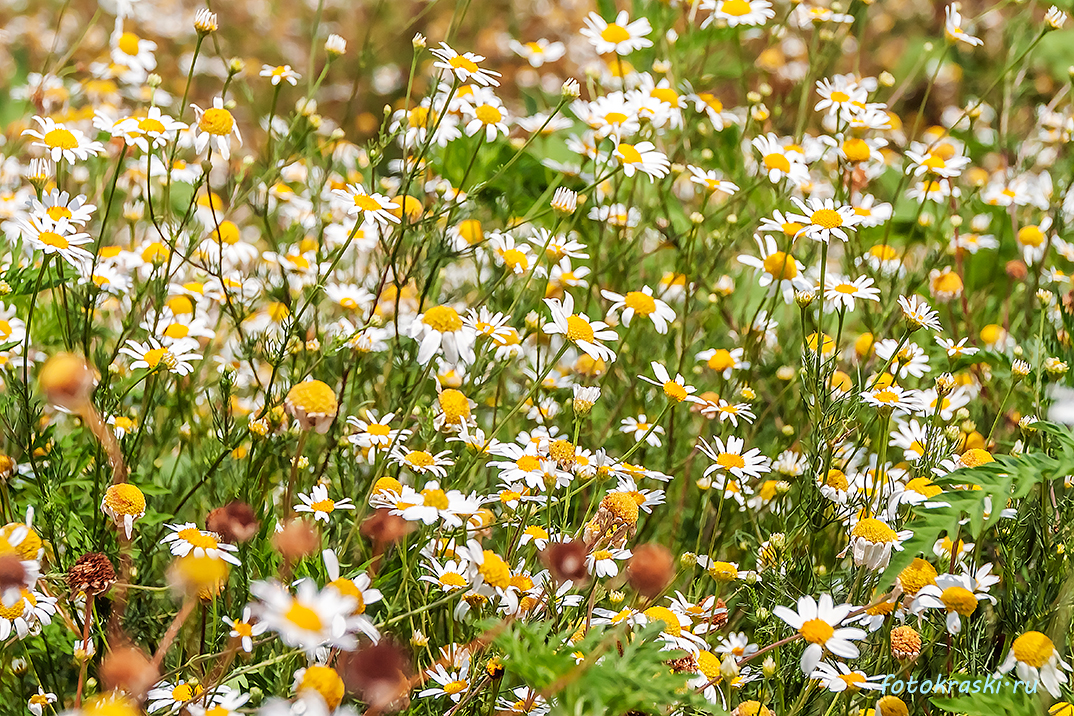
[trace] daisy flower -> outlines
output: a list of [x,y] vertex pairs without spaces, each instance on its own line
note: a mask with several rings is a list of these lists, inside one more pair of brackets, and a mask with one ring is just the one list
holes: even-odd
[[260,76],[270,78],[272,86],[278,86],[284,81],[295,87],[300,76],[297,72],[293,71],[290,65],[272,66],[265,63],[260,72]]
[[370,193],[365,190],[362,184],[348,184],[345,190],[338,189],[333,191],[334,196],[342,199],[347,211],[348,215],[374,221],[383,226],[392,223],[398,223],[402,220],[392,212],[397,207],[388,196],[377,193]]
[[619,431],[628,435],[633,434],[633,437],[636,442],[644,438],[647,444],[654,447],[660,447],[662,443],[660,437],[665,432],[662,426],[649,423],[646,414],[639,414],[636,418],[630,417],[622,419]]
[[983,40],[968,33],[962,26],[963,19],[960,10],[960,2],[953,2],[945,8],[945,34],[950,41],[955,42],[961,42],[970,46],[975,47],[983,45]]
[[750,362],[743,360],[745,353],[742,347],[730,349],[707,349],[696,354],[696,359],[705,363],[707,367],[722,375],[725,380],[730,378],[735,370],[744,370],[750,368]]
[[5,641],[13,635],[20,640],[40,633],[42,626],[50,624],[52,618],[56,613],[56,598],[48,596],[39,592],[23,588],[13,605],[7,606],[0,604],[0,641]]
[[341,577],[340,567],[336,553],[331,549],[324,549],[322,555],[329,581],[324,588],[335,588],[341,595],[354,599],[356,603],[351,615],[361,615],[365,613],[369,605],[379,602],[383,596],[380,590],[371,587],[372,581],[369,575],[363,572],[352,578]]
[[128,540],[131,536],[134,521],[144,516],[146,508],[146,501],[143,493],[135,486],[125,482],[112,485],[106,490],[102,499],[101,510],[116,523],[117,527],[121,525]]
[[147,704],[147,711],[151,713],[162,711],[169,713],[178,713],[204,694],[204,689],[200,684],[181,681],[173,682],[161,681],[148,691],[146,696]]
[[509,43],[510,49],[529,63],[533,68],[540,68],[547,62],[555,62],[564,56],[566,49],[562,42],[551,42],[546,39],[542,38],[535,41],[523,43],[513,39]]
[[195,152],[200,156],[208,147],[211,153],[214,149],[226,161],[230,156],[232,135],[241,147],[242,139],[236,121],[229,110],[224,107],[224,103],[222,97],[215,97],[211,108],[203,109],[196,105],[191,105],[197,121],[194,130],[194,144]]
[[448,671],[442,664],[436,664],[433,669],[426,671],[426,676],[436,684],[419,692],[418,698],[448,696],[453,702],[458,703],[470,686],[463,670]]
[[967,345],[969,338],[963,338],[958,341],[947,339],[940,336],[935,336],[935,340],[938,345],[945,350],[949,358],[957,358],[963,356],[971,356],[979,352],[979,349],[973,346]]
[[974,614],[980,601],[988,600],[995,604],[995,598],[988,594],[989,588],[1000,581],[999,577],[991,574],[991,563],[987,563],[972,575],[967,571],[959,575],[947,574],[938,575],[935,579],[935,583],[926,585],[916,593],[911,611],[919,612],[921,608],[931,608],[947,611],[946,626],[949,633],[958,635],[961,630],[961,617],[969,617]]
[[428,525],[441,520],[445,526],[451,528],[463,526],[463,521],[459,516],[469,516],[478,510],[479,505],[474,499],[468,498],[458,490],[443,490],[436,480],[425,482],[424,486],[419,492],[408,486],[403,486],[403,492],[398,499],[392,513],[399,515],[408,521],[420,521]]
[[240,619],[233,620],[228,617],[222,617],[222,621],[230,627],[229,637],[238,640],[244,652],[251,653],[253,648],[253,638],[262,634],[267,630],[268,625],[261,621],[252,622],[252,614],[250,606],[246,606]]
[[1035,683],[1039,681],[1053,697],[1058,698],[1061,694],[1061,685],[1067,683],[1068,679],[1063,670],[1069,671],[1071,667],[1062,658],[1051,639],[1041,632],[1027,631],[1015,639],[1010,651],[996,673],[996,678],[1015,669],[1020,679],[1025,683]]
[[712,14],[702,23],[701,28],[707,27],[717,20],[721,20],[731,27],[742,26],[758,26],[763,25],[776,15],[769,0],[703,0],[700,7],[704,10],[709,10]]
[[645,173],[652,179],[662,178],[669,173],[670,163],[666,155],[656,150],[651,142],[646,141],[636,144],[618,143],[613,154],[619,161],[626,176],[631,178],[638,171]]
[[552,322],[545,325],[543,331],[550,334],[561,334],[570,342],[576,345],[594,360],[615,361],[615,352],[603,345],[603,341],[618,340],[618,334],[601,321],[591,321],[586,314],[574,314],[574,297],[567,292],[562,301],[558,299],[543,299],[552,316]]
[[587,571],[599,578],[608,578],[617,576],[619,572],[619,565],[615,562],[629,559],[633,553],[627,549],[599,549],[590,553],[585,559]]
[[350,498],[334,501],[328,497],[327,487],[322,484],[316,484],[309,495],[301,494],[297,495],[302,504],[293,505],[296,512],[313,513],[315,520],[321,520],[328,524],[332,513],[336,510],[352,510],[356,507]]
[[270,631],[276,632],[287,646],[302,648],[311,659],[321,647],[333,647],[345,650],[353,649],[357,642],[353,632],[361,631],[374,641],[379,640],[379,633],[367,618],[353,614],[356,604],[354,597],[342,595],[336,588],[319,590],[310,578],[298,581],[295,595],[276,581],[255,581],[250,584],[250,593],[259,600],[254,607],[254,612]]
[[716,418],[721,422],[731,421],[733,427],[737,428],[739,419],[751,425],[757,417],[748,403],[731,403],[721,398],[715,403],[705,403],[700,412],[707,418]]
[[129,117],[117,123],[113,129],[113,133],[117,131],[121,132],[128,146],[137,146],[144,152],[150,152],[150,144],[157,149],[163,147],[176,136],[179,131],[187,129],[187,125],[163,114],[160,108],[154,106],[149,109],[145,116],[135,116]]
[[731,196],[739,190],[738,186],[732,182],[723,179],[719,173],[713,170],[706,170],[689,164],[687,167],[691,174],[690,182],[702,187],[710,193],[721,193]]
[[880,291],[875,287],[872,279],[866,276],[859,277],[855,279],[830,274],[825,277],[825,300],[829,302],[833,310],[854,310],[856,300],[880,301]]
[[35,250],[40,250],[47,255],[56,254],[81,272],[89,266],[93,258],[91,253],[84,246],[94,241],[89,234],[77,231],[67,218],[62,217],[55,221],[47,215],[28,214],[14,222],[31,248]]
[[186,708],[192,716],[233,716],[250,699],[250,695],[226,686],[216,686],[205,699],[203,704],[191,704]]
[[615,53],[623,57],[636,50],[651,47],[653,43],[646,36],[653,31],[647,18],[639,18],[631,23],[628,13],[624,10],[618,13],[614,22],[608,23],[594,11],[585,18],[585,27],[580,30],[580,34],[588,39],[599,55]]
[[834,665],[828,662],[821,662],[809,676],[810,679],[818,680],[824,688],[834,693],[838,693],[846,691],[855,692],[862,690],[884,690],[883,682],[887,677],[886,673],[870,677],[862,671],[852,670],[842,662],[835,662]]
[[798,631],[808,645],[801,656],[800,664],[803,674],[808,675],[815,670],[823,654],[827,651],[845,659],[853,659],[859,657],[859,650],[851,641],[865,638],[866,634],[862,629],[840,627],[853,607],[849,604],[834,605],[831,595],[823,594],[818,601],[811,596],[803,596],[798,599],[796,611],[781,605],[773,608],[773,614]]
[[425,569],[433,573],[420,576],[418,581],[425,581],[437,586],[446,593],[451,593],[470,586],[465,575],[469,572],[469,564],[463,560],[447,560],[442,563],[434,558],[429,558],[423,565]]
[[845,119],[857,111],[857,107],[865,102],[869,96],[867,90],[845,76],[840,75],[831,79],[825,78],[816,82],[816,90],[821,99],[813,109],[818,112],[825,111],[829,115],[841,115]]
[[233,554],[239,550],[235,545],[228,544],[220,541],[219,536],[214,533],[198,529],[194,523],[166,524],[166,528],[172,531],[160,543],[168,545],[171,553],[177,556],[185,556],[191,553],[197,557],[208,557],[223,560],[237,566],[241,564],[240,560]]
[[892,551],[902,551],[901,542],[911,537],[914,532],[907,530],[897,532],[880,519],[867,517],[857,521],[850,532],[850,542],[842,554],[851,552],[854,564],[875,571],[883,570],[888,565]]
[[355,428],[356,432],[350,435],[348,439],[352,444],[371,451],[371,457],[379,450],[386,450],[395,442],[405,440],[411,435],[411,431],[403,429],[393,429],[390,425],[395,413],[389,413],[380,418],[375,411],[366,409],[364,413],[364,419],[353,416],[347,417],[347,422]]
[[155,337],[147,337],[147,344],[128,339],[125,346],[119,348],[120,353],[135,359],[130,365],[130,369],[146,368],[152,371],[162,368],[169,372],[185,377],[193,371],[192,360],[200,360],[202,355],[194,350],[200,348],[198,341],[191,339],[180,339],[165,347]]
[[920,411],[917,391],[907,390],[895,384],[883,385],[859,393],[866,403],[880,409],[894,410],[903,413],[911,413]]
[[46,692],[39,686],[38,693],[31,696],[28,701],[28,708],[34,716],[43,716],[44,709],[57,701],[56,693]]
[[57,189],[53,189],[43,196],[40,202],[35,198],[30,199],[30,213],[42,216],[46,216],[56,223],[65,218],[71,225],[85,226],[90,220],[97,207],[87,203],[85,195],[78,195],[72,198],[66,191],[62,192]]
[[28,129],[24,130],[22,134],[36,139],[32,146],[43,148],[54,163],[63,160],[71,164],[77,161],[84,161],[89,158],[105,151],[104,145],[99,142],[89,140],[84,133],[77,129],[69,129],[64,125],[46,117],[34,116],[33,120],[37,122],[40,130]]
[[699,439],[699,448],[714,464],[708,467],[704,473],[706,477],[715,472],[726,472],[737,478],[750,477],[757,478],[770,471],[769,461],[757,447],[744,452],[744,440],[732,435],[724,442],[720,437],[714,436],[712,446],[703,439]]
[[630,291],[623,295],[607,290],[601,290],[602,297],[614,303],[608,310],[609,315],[620,312],[623,325],[629,327],[632,319],[636,314],[651,319],[658,333],[663,334],[667,333],[669,323],[675,319],[676,315],[674,310],[666,302],[653,296],[653,290],[648,286],[643,286],[640,291]]
[[486,87],[500,85],[495,78],[500,77],[500,73],[481,68],[478,64],[484,60],[483,56],[472,53],[460,54],[442,41],[439,49],[430,50],[440,61],[434,63],[434,67],[445,70],[453,74],[458,81],[465,84],[475,84]]
[[809,178],[808,168],[795,155],[789,154],[781,144],[775,134],[770,133],[764,136],[759,136],[753,139],[752,144],[761,155],[761,161],[763,170],[773,184],[777,184],[785,179],[790,179],[796,186],[808,182]]
[[790,219],[803,225],[796,236],[805,236],[819,242],[828,243],[833,237],[845,241],[850,238],[845,230],[860,222],[852,206],[836,205],[832,199],[810,199],[806,203],[796,197],[791,199],[803,213],[789,215]]
[[665,396],[673,403],[679,403],[685,401],[697,403],[699,399],[691,395],[697,390],[694,386],[686,385],[682,374],[676,374],[673,380],[666,367],[658,362],[652,361],[650,365],[656,375],[657,381],[644,376],[637,376],[642,380],[662,388]]
[[437,305],[429,308],[414,319],[410,326],[409,336],[419,341],[417,360],[421,365],[425,365],[436,355],[442,352],[446,361],[453,364],[461,360],[470,365],[474,360],[473,346],[476,338],[474,331],[466,326],[462,318],[454,308],[446,305]]
[[446,477],[447,471],[443,468],[453,465],[453,461],[445,456],[449,455],[450,451],[446,450],[434,455],[424,450],[412,450],[398,444],[392,451],[390,457],[395,464],[408,468],[414,472],[420,474],[430,473],[440,478]]
[[506,136],[511,132],[508,123],[508,113],[498,99],[491,97],[486,101],[479,103],[462,102],[462,108],[466,123],[464,129],[467,136],[473,136],[481,132],[487,142],[493,142],[499,134]]
[[932,309],[926,301],[916,295],[908,297],[902,295],[898,299],[898,304],[902,310],[903,316],[912,329],[923,328],[939,332],[942,328],[938,319],[938,313]]

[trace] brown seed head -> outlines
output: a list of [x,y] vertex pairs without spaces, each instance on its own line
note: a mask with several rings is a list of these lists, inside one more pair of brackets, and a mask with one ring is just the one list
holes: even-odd
[[302,519],[292,519],[283,525],[281,530],[273,535],[272,542],[275,549],[289,562],[296,562],[317,553],[321,543],[320,535],[315,526]]
[[148,656],[138,647],[128,644],[116,647],[104,657],[99,669],[99,681],[109,690],[120,690],[132,694],[141,694],[157,681],[159,674]]
[[403,648],[388,639],[383,639],[378,644],[365,644],[354,652],[340,654],[337,668],[349,692],[354,694],[366,704],[371,712],[404,710],[409,704],[410,682],[412,671],[410,658]]
[[633,555],[629,562],[627,570],[630,584],[637,591],[645,597],[655,597],[665,590],[675,576],[675,566],[673,554],[664,546],[653,543],[641,545],[633,549]]
[[107,556],[101,553],[91,552],[83,555],[68,569],[66,577],[68,586],[72,595],[84,594],[93,596],[107,592],[116,581],[116,573],[113,565]]
[[392,515],[388,509],[379,509],[363,522],[360,529],[362,535],[373,542],[381,545],[388,544],[393,544],[401,539],[412,530],[412,525],[398,515]]
[[554,578],[559,582],[571,581],[576,582],[581,582],[586,580],[588,573],[585,562],[588,551],[582,542],[572,541],[552,543],[544,550],[540,554],[542,561],[550,571]]
[[920,635],[913,627],[906,625],[893,628],[890,635],[890,644],[892,655],[897,659],[906,661],[916,659],[921,652],[922,642]]
[[234,501],[222,507],[217,508],[210,512],[206,520],[206,528],[222,537],[224,541],[234,544],[248,541],[256,534],[260,526],[253,509],[246,503],[238,501]]

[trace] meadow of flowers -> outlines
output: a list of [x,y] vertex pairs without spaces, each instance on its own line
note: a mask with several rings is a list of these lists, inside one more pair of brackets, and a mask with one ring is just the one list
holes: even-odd
[[[159,0],[4,3],[0,160],[0,714],[294,716],[409,713],[440,716],[1045,714],[1073,716],[1074,576],[1066,551],[1074,513],[1074,390],[1068,371],[1074,331],[1073,45],[1063,9],[1024,0],[952,3],[785,0],[522,0],[188,4]],[[925,689],[923,681],[990,686]]]

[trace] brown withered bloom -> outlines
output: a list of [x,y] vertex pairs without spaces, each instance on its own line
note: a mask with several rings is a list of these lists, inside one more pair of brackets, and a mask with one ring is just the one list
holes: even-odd
[[222,537],[225,542],[236,544],[248,541],[256,534],[260,527],[253,508],[241,501],[234,501],[226,505],[212,510],[206,518],[206,528]]
[[338,670],[349,692],[355,695],[367,705],[370,712],[398,711],[408,707],[412,673],[411,659],[402,647],[386,638],[375,644],[365,644],[353,652],[341,654],[338,661]]
[[[6,555],[0,558],[0,595],[10,589],[19,590],[25,587],[29,579],[29,576],[20,558],[16,555]],[[14,598],[17,602],[17,592],[12,594],[16,594]]]
[[315,554],[319,551],[321,541],[319,533],[316,527],[307,521],[300,519],[293,519],[285,523],[280,531],[274,534],[272,538],[273,547],[289,562],[295,562]]
[[544,550],[539,553],[543,563],[558,582],[572,581],[579,582],[586,580],[588,573],[585,562],[588,551],[583,543],[574,540],[564,542],[552,543]]
[[585,526],[584,537],[586,544],[592,546],[607,540],[611,546],[620,546],[636,534],[639,515],[639,505],[629,493],[621,492],[608,493],[602,500],[596,514]]
[[393,544],[401,539],[413,529],[412,525],[400,516],[391,514],[390,510],[382,508],[377,510],[361,524],[360,532],[363,536],[375,543],[380,545]]
[[118,646],[105,656],[101,663],[98,674],[100,682],[107,690],[120,690],[132,694],[142,694],[159,679],[159,672],[146,653],[139,648],[130,644]]
[[893,628],[890,635],[890,646],[892,655],[898,660],[905,661],[916,659],[921,652],[922,642],[920,635],[913,627],[906,625]]
[[67,571],[66,578],[71,595],[85,594],[89,596],[95,596],[108,591],[116,583],[116,574],[113,564],[105,554],[95,552],[91,552],[82,555]]
[[96,376],[84,358],[70,353],[58,353],[49,359],[40,369],[38,375],[38,384],[47,401],[52,404],[78,413],[89,403],[89,399],[96,383]]
[[631,586],[643,596],[651,598],[656,596],[665,590],[675,576],[675,566],[673,554],[664,546],[652,543],[636,546],[627,567],[628,579]]

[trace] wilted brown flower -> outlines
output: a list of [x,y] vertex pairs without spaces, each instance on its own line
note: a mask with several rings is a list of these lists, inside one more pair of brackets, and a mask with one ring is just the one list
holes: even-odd
[[588,575],[585,561],[588,551],[583,543],[572,541],[552,543],[544,550],[540,554],[542,561],[557,581],[562,582],[568,581],[577,582],[584,581]]
[[21,589],[27,586],[29,576],[21,560],[17,555],[12,554],[8,555],[0,556],[0,594],[10,589]]
[[72,595],[84,594],[93,596],[107,592],[116,581],[116,573],[113,565],[107,556],[101,553],[91,552],[83,555],[68,569],[66,577],[68,586]]
[[289,562],[296,562],[317,553],[321,543],[320,536],[315,526],[302,519],[292,519],[283,525],[282,529],[273,535],[272,542],[275,549]]
[[413,529],[412,525],[398,515],[392,515],[388,509],[379,509],[362,523],[360,530],[363,536],[378,544],[391,544],[398,541]]
[[253,509],[248,504],[238,501],[234,501],[226,505],[212,510],[206,518],[206,529],[219,535],[227,542],[234,544],[244,542],[252,538],[257,532],[260,526]]
[[139,648],[133,645],[128,644],[115,647],[103,659],[98,672],[99,680],[107,689],[118,690],[133,694],[141,694],[157,681],[159,674],[149,657]]
[[660,594],[671,582],[675,574],[674,556],[665,546],[649,543],[635,547],[627,568],[629,582],[633,588],[645,597],[654,597]]
[[403,648],[388,639],[382,639],[379,643],[366,645],[353,652],[341,654],[338,663],[338,669],[348,690],[366,703],[370,711],[396,711],[408,708],[410,684],[412,671],[411,660]]
[[96,377],[84,358],[70,353],[58,353],[52,357],[43,365],[38,374],[38,384],[49,403],[78,413],[87,405],[96,382]]

